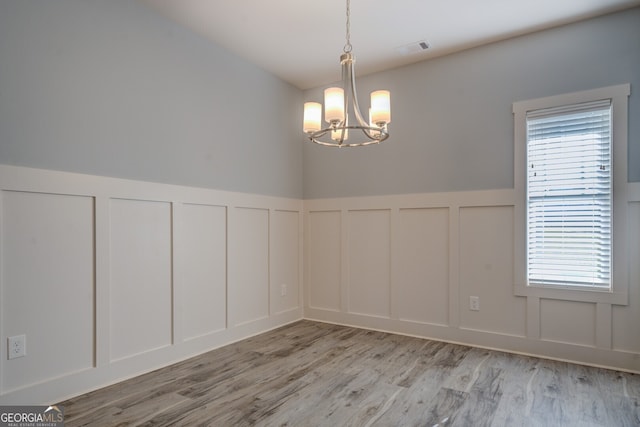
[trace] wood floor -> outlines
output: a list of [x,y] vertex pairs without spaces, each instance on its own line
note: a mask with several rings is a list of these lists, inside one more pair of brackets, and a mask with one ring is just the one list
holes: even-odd
[[301,321],[106,388],[64,402],[66,426],[183,426],[200,425],[223,426],[563,426],[640,426],[640,375],[631,374],[396,335],[306,321]]

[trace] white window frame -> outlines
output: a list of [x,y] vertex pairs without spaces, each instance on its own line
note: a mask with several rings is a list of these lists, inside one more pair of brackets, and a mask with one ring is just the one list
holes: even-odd
[[[514,273],[515,277],[514,294],[520,296],[530,296],[543,298],[622,305],[628,305],[628,249],[626,233],[627,225],[628,181],[627,175],[628,99],[630,92],[630,83],[613,86],[517,102],[513,103],[514,123],[514,183],[516,199],[514,209]],[[586,288],[571,286],[552,286],[527,283],[527,205],[526,200],[527,146],[527,112],[604,100],[611,100],[612,116],[612,162],[613,166],[612,243],[611,288],[607,289]]]

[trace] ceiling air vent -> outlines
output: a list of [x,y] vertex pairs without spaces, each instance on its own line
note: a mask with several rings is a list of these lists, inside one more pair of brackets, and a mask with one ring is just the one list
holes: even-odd
[[402,55],[411,55],[420,53],[425,51],[429,49],[430,47],[429,43],[423,40],[406,45],[395,48],[396,51]]

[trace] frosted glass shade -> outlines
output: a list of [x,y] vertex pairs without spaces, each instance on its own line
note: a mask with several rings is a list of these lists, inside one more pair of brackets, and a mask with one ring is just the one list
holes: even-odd
[[329,123],[336,121],[342,122],[344,119],[344,90],[338,87],[326,88],[324,92],[325,117],[325,121]]
[[390,108],[390,92],[386,90],[379,90],[371,93],[371,113],[370,120],[375,124],[382,123],[386,124],[390,123],[391,119]]
[[315,132],[321,130],[321,104],[316,102],[306,102],[304,105],[303,131],[308,133],[309,132]]

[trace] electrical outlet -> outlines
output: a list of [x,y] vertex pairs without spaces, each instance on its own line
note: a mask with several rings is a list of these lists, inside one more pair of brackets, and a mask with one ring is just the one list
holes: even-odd
[[26,356],[26,335],[20,335],[18,336],[8,337],[7,342],[8,340],[8,358],[9,360]]
[[477,296],[470,296],[469,305],[469,309],[473,311],[479,311],[480,309],[480,304],[479,297]]
[[287,292],[287,285],[285,284],[281,284],[281,296],[286,296]]

